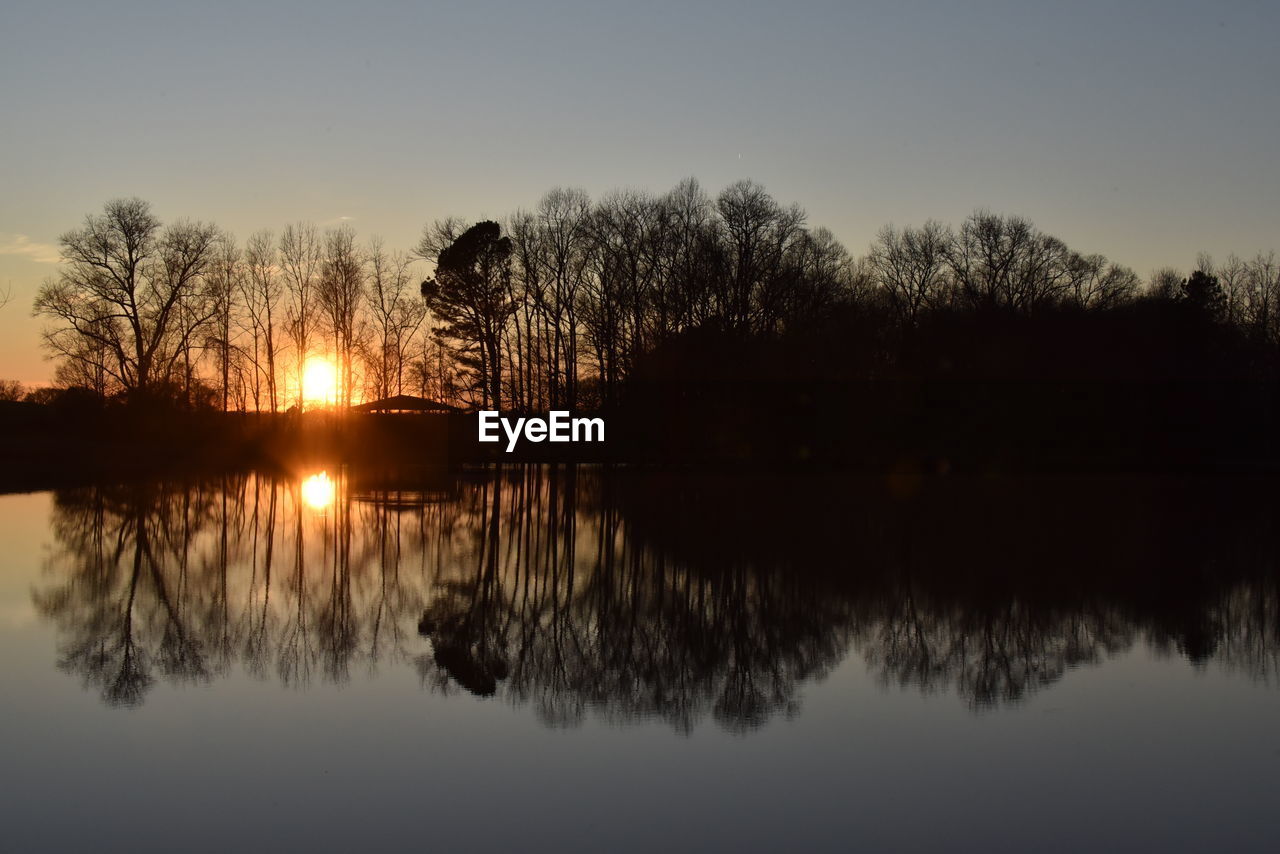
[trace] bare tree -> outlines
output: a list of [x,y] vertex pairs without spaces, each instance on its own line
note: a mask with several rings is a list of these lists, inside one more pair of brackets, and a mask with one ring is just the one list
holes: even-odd
[[728,272],[721,301],[721,315],[729,328],[756,331],[774,331],[782,318],[781,304],[786,300],[792,280],[788,274],[787,256],[795,241],[802,237],[805,215],[798,206],[782,207],[758,185],[749,181],[740,181],[722,192],[716,202],[724,230],[728,260]]
[[72,350],[61,354],[63,358],[56,367],[54,377],[56,385],[62,388],[81,388],[91,390],[99,399],[105,399],[123,390],[110,367],[113,357],[112,349],[105,344],[105,334],[81,337]]
[[1184,278],[1180,272],[1174,268],[1166,267],[1153,271],[1148,281],[1147,292],[1154,297],[1169,300],[1175,299],[1179,296]]
[[649,309],[661,272],[660,253],[652,250],[661,241],[662,211],[658,200],[646,193],[621,191],[607,194],[596,206],[591,222],[590,277],[583,289],[581,310],[587,342],[593,351],[606,402],[612,402],[621,383],[629,373],[637,355],[647,348],[646,342],[656,337],[649,321]]
[[245,277],[241,251],[230,234],[223,234],[214,249],[209,275],[209,296],[212,304],[213,316],[207,344],[214,354],[217,366],[222,410],[228,411],[230,402],[232,365],[236,351],[235,337],[239,330],[234,323],[239,297],[242,292]]
[[61,236],[64,266],[57,279],[47,280],[37,294],[34,311],[55,321],[44,333],[45,346],[55,355],[73,358],[84,351],[86,338],[111,355],[105,367],[130,397],[146,398],[171,381],[180,361],[189,357],[193,338],[215,314],[203,288],[218,233],[213,225],[180,221],[163,229],[147,203],[137,198],[107,202],[101,215],[87,216],[83,227]]
[[367,285],[366,302],[372,322],[374,340],[370,362],[375,397],[382,398],[403,393],[403,381],[412,339],[426,317],[426,307],[420,295],[411,288],[412,258],[404,253],[387,253],[380,238],[373,238],[367,252]]
[[418,336],[417,355],[411,363],[411,375],[421,396],[456,405],[464,402],[461,397],[462,384],[458,371],[459,360],[440,334],[431,333]]
[[535,291],[544,323],[547,351],[549,406],[573,406],[576,400],[578,336],[576,312],[579,292],[586,274],[589,252],[591,201],[584,190],[556,188],[549,192],[540,202],[534,216],[541,238],[538,245],[541,250],[536,256],[540,269],[539,282],[546,286]]
[[340,380],[337,403],[343,407],[350,407],[354,380],[354,357],[358,332],[358,318],[363,287],[364,270],[354,231],[349,225],[326,231],[318,290],[319,304],[328,321]]
[[724,277],[724,267],[715,208],[712,201],[695,179],[689,178],[681,182],[660,200],[664,226],[658,263],[660,270],[652,296],[654,327],[664,337],[688,327],[706,322],[714,315],[714,283]]
[[285,227],[280,239],[280,261],[287,298],[286,310],[288,334],[295,353],[297,384],[297,406],[300,413],[305,407],[305,377],[306,363],[318,325],[318,284],[321,262],[321,251],[315,227],[308,223],[297,223]]
[[1242,322],[1248,298],[1249,265],[1235,254],[1230,254],[1225,263],[1216,270],[1225,300],[1226,321],[1235,325]]
[[908,227],[899,230],[890,224],[882,229],[871,249],[869,260],[877,284],[883,289],[901,323],[912,327],[923,310],[938,303],[948,287],[947,254],[954,237],[948,228],[931,219],[918,228]]
[[451,245],[468,227],[466,221],[459,217],[449,217],[441,220],[436,220],[425,225],[418,243],[414,251],[417,256],[432,264],[436,263],[441,253]]
[[278,258],[272,232],[263,230],[252,235],[246,245],[245,256],[246,273],[242,280],[243,299],[248,318],[252,340],[251,358],[254,370],[253,391],[255,409],[260,409],[262,404],[261,386],[265,380],[267,399],[270,411],[275,412],[279,406],[277,364],[280,346],[277,336],[276,325],[279,313],[278,305],[282,290],[278,266]]
[[978,211],[965,220],[948,250],[950,273],[955,282],[957,294],[967,307],[975,309],[1008,309],[1024,312],[1055,303],[1065,295],[1071,253],[1061,241],[1040,232],[1026,219],[999,215],[986,211]]
[[511,298],[517,307],[513,312],[510,327],[506,332],[510,381],[514,404],[525,411],[546,408],[547,399],[541,329],[544,303],[541,255],[542,233],[533,212],[518,211],[509,219],[508,230],[512,246]]
[[1246,266],[1242,315],[1242,319],[1255,336],[1274,345],[1280,345],[1280,266],[1273,251],[1265,254],[1259,253]]
[[853,297],[855,291],[860,285],[860,273],[857,265],[844,247],[827,228],[807,229],[791,249],[791,262],[794,267],[795,286],[783,297],[782,312],[791,324],[818,319],[827,315],[834,306]]
[[1066,297],[1069,304],[1086,309],[1107,309],[1112,308],[1132,298],[1137,292],[1141,279],[1129,268],[1109,262],[1100,253],[1084,256],[1072,253],[1069,263],[1068,276],[1069,288]]

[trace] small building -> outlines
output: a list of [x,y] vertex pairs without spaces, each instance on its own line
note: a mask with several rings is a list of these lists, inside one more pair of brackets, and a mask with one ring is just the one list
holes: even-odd
[[352,412],[386,414],[390,413],[407,414],[448,414],[462,412],[459,408],[424,398],[410,395],[398,395],[351,406]]

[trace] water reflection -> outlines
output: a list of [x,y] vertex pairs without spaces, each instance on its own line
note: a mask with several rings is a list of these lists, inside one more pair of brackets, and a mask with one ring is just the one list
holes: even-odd
[[955,692],[974,709],[1018,701],[1078,666],[1097,664],[1138,644],[1268,681],[1280,671],[1280,588],[1276,583],[1275,503],[1238,484],[938,484],[906,496],[875,481],[717,478],[565,468],[520,468],[462,476],[399,471],[318,473],[293,480],[253,474],[59,491],[51,523],[55,542],[35,605],[60,630],[59,664],[114,705],[137,706],[157,682],[209,682],[237,668],[288,687],[348,680],[354,671],[413,666],[429,690],[493,696],[533,709],[549,725],[573,725],[591,714],[619,723],[655,717],[684,732],[706,718],[739,732],[797,710],[803,686],[856,653],[885,685]]
[[326,470],[304,478],[301,483],[301,491],[302,499],[305,505],[315,510],[325,510],[333,504],[336,498],[336,487],[334,483],[329,477]]

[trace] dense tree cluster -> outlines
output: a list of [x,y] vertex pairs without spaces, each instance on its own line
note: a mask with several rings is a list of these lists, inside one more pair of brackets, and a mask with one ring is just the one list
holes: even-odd
[[664,341],[687,330],[710,325],[747,335],[771,335],[819,314],[852,293],[857,280],[855,262],[826,229],[806,229],[803,211],[776,203],[759,185],[740,181],[713,199],[692,179],[661,196],[632,191],[613,192],[593,203],[583,191],[554,189],[531,211],[516,212],[505,227],[489,221],[465,229],[454,219],[428,225],[417,251],[437,263],[437,275],[422,290],[434,314],[445,320],[447,337],[480,383],[483,402],[529,410],[615,403],[637,360]]
[[[305,223],[253,234],[243,246],[213,225],[180,221],[163,226],[143,200],[115,200],[62,238],[62,272],[41,288],[34,309],[52,321],[44,336],[62,386],[88,388],[99,396],[156,397],[229,409],[276,411],[307,402],[305,361],[319,355],[336,365],[339,404],[411,392],[453,403],[524,410],[610,406],[626,398],[630,380],[667,356],[692,373],[706,357],[732,359],[747,346],[759,359],[778,341],[838,340],[858,347],[804,355],[825,376],[881,376],[919,364],[919,342],[955,334],[957,319],[1119,315],[1137,305],[1182,311],[1249,348],[1251,362],[1274,365],[1280,346],[1280,267],[1272,253],[1218,264],[1202,255],[1190,276],[1162,268],[1144,284],[1134,271],[1096,254],[1082,254],[1019,217],[977,211],[956,228],[936,222],[882,229],[863,258],[854,258],[826,229],[810,227],[801,208],[779,204],[755,183],[740,181],[713,197],[691,179],[662,194],[618,190],[593,201],[583,190],[553,189],[532,209],[473,225],[454,218],[429,223],[413,252],[388,252],[379,238],[362,243],[348,225],[321,232]],[[1090,350],[1096,329],[1079,325],[1047,336],[1062,360]],[[992,346],[971,322],[962,336],[960,362]],[[783,360],[772,371],[814,372]],[[1186,358],[1173,351],[1154,355],[1170,364]],[[955,362],[954,352],[929,358]]]

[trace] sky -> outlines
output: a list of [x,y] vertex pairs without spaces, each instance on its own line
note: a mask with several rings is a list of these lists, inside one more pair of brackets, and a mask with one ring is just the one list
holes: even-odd
[[0,285],[13,299],[0,310],[0,377],[38,385],[52,376],[30,306],[41,280],[57,274],[57,239],[113,197],[140,196],[164,219],[212,220],[240,237],[295,221],[350,222],[361,236],[381,235],[390,247],[411,248],[424,223],[441,217],[496,218],[535,203],[552,186],[580,186],[595,196],[618,186],[663,191],[691,175],[713,193],[741,177],[759,181],[782,203],[797,202],[859,255],[884,223],[958,222],[977,207],[1024,216],[1081,251],[1102,253],[1145,274],[1160,266],[1192,267],[1198,250],[1219,257],[1280,248],[1280,3],[1273,2],[852,2],[526,2],[70,3],[5,0],[0,10]]

